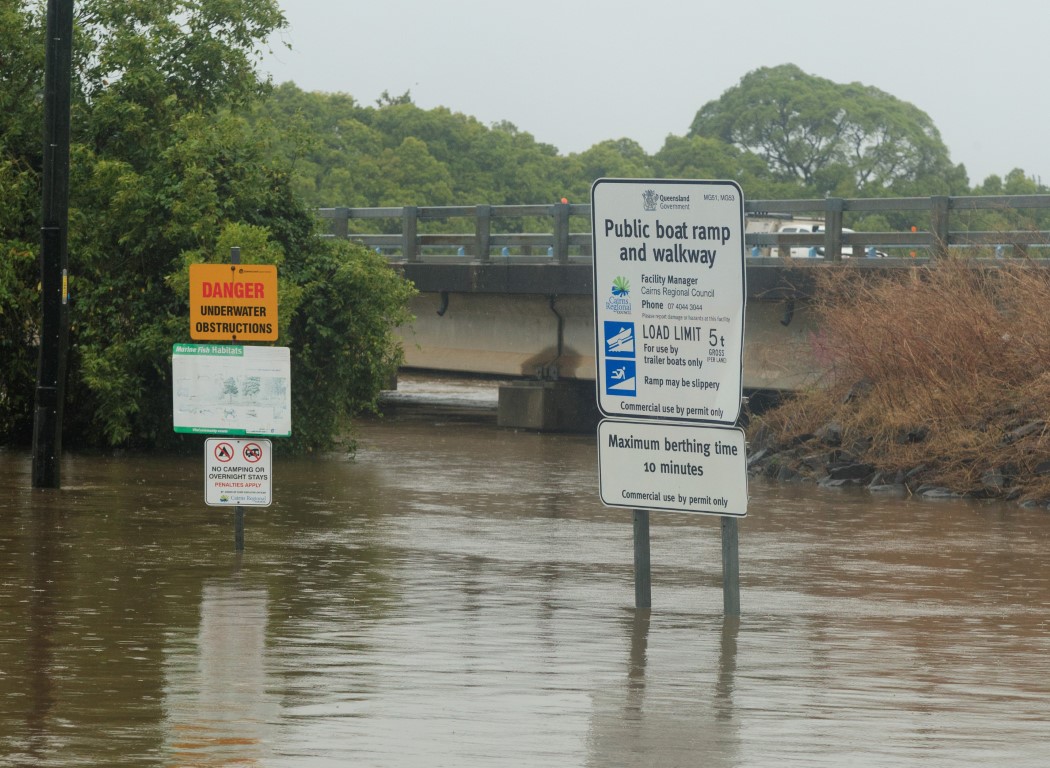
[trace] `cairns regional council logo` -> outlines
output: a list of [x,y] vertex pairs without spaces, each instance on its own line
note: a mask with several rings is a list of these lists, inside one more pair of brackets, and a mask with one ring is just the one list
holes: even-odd
[[632,310],[631,303],[628,297],[630,290],[630,285],[628,280],[621,276],[617,276],[613,281],[610,295],[606,302],[606,309],[619,314],[630,314]]
[[659,201],[659,195],[654,189],[648,189],[642,192],[643,204],[644,210],[649,211],[653,211],[657,210],[657,205]]

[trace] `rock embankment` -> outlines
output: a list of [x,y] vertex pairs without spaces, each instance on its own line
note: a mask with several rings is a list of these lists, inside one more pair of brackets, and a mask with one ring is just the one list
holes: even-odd
[[[1050,508],[1050,499],[1033,494],[1033,480],[1038,484],[1044,478],[1050,479],[1050,458],[1035,463],[1005,459],[999,463],[970,473],[977,480],[960,486],[931,482],[937,476],[944,457],[893,469],[880,469],[872,453],[882,453],[872,437],[844,441],[842,426],[836,422],[829,422],[815,432],[799,434],[785,440],[766,424],[758,424],[749,434],[748,473],[782,482],[813,482],[825,488],[862,487],[873,493],[885,493],[928,498],[966,498],[1014,501],[1026,507]],[[1042,438],[1048,428],[1044,420],[1032,420],[1001,432],[1002,450],[1023,456],[1032,454],[1023,444]],[[929,427],[921,426],[899,432],[895,439],[898,444],[916,446],[926,441],[930,434]]]

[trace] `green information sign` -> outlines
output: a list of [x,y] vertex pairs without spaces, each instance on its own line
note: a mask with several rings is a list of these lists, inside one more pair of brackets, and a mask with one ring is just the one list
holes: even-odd
[[291,436],[291,385],[289,348],[210,344],[174,344],[172,354],[174,431],[178,433],[242,435]]

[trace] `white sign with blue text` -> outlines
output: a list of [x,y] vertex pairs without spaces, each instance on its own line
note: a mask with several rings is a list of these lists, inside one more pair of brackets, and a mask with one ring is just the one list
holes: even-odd
[[744,203],[741,188],[733,181],[600,179],[591,187],[598,405],[602,412],[613,418],[654,419],[692,423],[735,424],[739,417],[742,391],[742,358],[746,293],[744,259]]
[[731,517],[746,517],[748,498],[744,432],[737,428],[606,419],[598,426],[598,451],[601,501],[606,505],[641,509],[686,512]]

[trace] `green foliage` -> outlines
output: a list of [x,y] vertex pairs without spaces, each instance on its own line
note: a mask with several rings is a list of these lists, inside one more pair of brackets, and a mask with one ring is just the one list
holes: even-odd
[[[652,157],[630,138],[604,140],[585,151],[564,156],[507,122],[485,126],[473,118],[441,107],[425,111],[413,103],[410,94],[384,95],[372,106],[363,106],[346,94],[306,93],[290,83],[282,84],[255,111],[256,121],[269,121],[284,137],[281,148],[293,169],[293,187],[317,207],[538,203],[557,200],[586,201],[592,181],[600,177],[728,178],[739,182],[750,199],[808,197],[961,194],[968,190],[965,168],[952,164],[936,127],[924,112],[879,90],[856,83],[842,85],[807,75],[791,65],[753,71],[716,101],[703,106],[686,136],[669,135],[663,147]],[[425,231],[442,231],[444,223],[427,221]],[[384,223],[363,221],[359,226],[378,228]]]
[[637,142],[625,138],[617,140],[608,140],[600,142],[583,152],[570,155],[566,160],[566,169],[569,179],[564,185],[564,194],[571,200],[589,200],[591,183],[598,178],[652,178],[654,174],[651,159]]
[[[280,340],[296,350],[293,374],[294,446],[301,450],[331,446],[356,410],[369,407],[399,354],[391,326],[403,321],[409,285],[372,256],[319,238],[315,216],[294,191],[286,137],[270,119],[246,119],[250,105],[266,91],[252,70],[257,48],[284,21],[274,0],[86,0],[77,7],[69,237],[70,333],[65,429],[65,446],[80,449],[128,446],[148,448],[190,445],[171,430],[171,344],[188,340],[188,268],[192,263],[228,261],[231,247],[240,247],[242,262],[278,264]],[[24,442],[31,426],[39,304],[34,240],[38,238],[40,114],[36,98],[42,77],[39,19],[11,0],[0,0],[0,104],[0,216],[0,442]],[[399,161],[422,156],[410,140]],[[355,358],[344,362],[333,357],[346,352]],[[380,376],[374,381],[353,380],[361,376]]]
[[718,139],[699,136],[683,137],[669,136],[661,150],[653,157],[657,176],[665,178],[707,179],[725,179],[737,181],[751,199],[779,199],[795,197],[798,193],[798,185],[793,182],[780,181],[774,177],[766,163],[757,155],[741,150]]
[[313,206],[377,206],[469,204],[525,204],[556,200],[566,194],[566,163],[551,146],[537,143],[531,135],[506,122],[487,127],[473,118],[442,108],[424,110],[412,103],[409,95],[381,98],[376,107],[363,107],[347,94],[306,93],[288,82],[274,89],[272,97],[259,105],[255,119],[277,125],[286,138],[282,148],[293,169],[295,187]]
[[24,441],[31,435],[33,400],[37,361],[35,349],[40,301],[37,285],[39,279],[37,257],[39,234],[42,101],[38,96],[41,89],[44,64],[43,19],[37,9],[25,8],[21,0],[0,0],[0,444],[6,439]]
[[0,0],[0,159],[8,163],[17,158],[30,161],[32,167],[39,168],[40,143],[43,114],[43,100],[39,98],[44,67],[43,19],[36,9],[24,8],[22,0]]
[[[176,444],[170,422],[170,373],[168,360],[173,342],[188,340],[188,265],[195,262],[228,260],[231,246],[241,247],[244,262],[281,264],[284,253],[310,240],[314,224],[311,215],[289,191],[287,174],[271,161],[270,137],[230,111],[187,113],[166,129],[167,144],[156,149],[153,161],[139,169],[111,148],[103,154],[82,145],[75,146],[70,221],[70,251],[73,353],[68,395],[71,432],[90,444],[164,446]],[[282,300],[293,312],[298,293],[294,273],[284,275]]]
[[966,189],[965,170],[951,165],[948,152],[928,114],[875,88],[855,83],[843,85],[802,72],[796,65],[784,65],[752,71],[715,101],[705,104],[697,113],[688,135],[715,138],[763,158],[776,178],[799,183],[814,195],[865,196],[928,194],[956,194]]
[[4,361],[0,367],[0,443],[6,434],[12,441],[25,442],[31,433],[33,400],[36,368],[36,359],[31,353],[35,346],[37,309],[40,303],[39,294],[36,289],[37,265],[35,249],[28,244],[9,241],[0,248],[0,360]]
[[206,113],[230,106],[245,106],[262,91],[254,70],[258,47],[273,31],[286,23],[274,0],[85,0],[78,3],[78,70],[84,109],[75,122],[93,149],[118,154],[139,168],[149,163],[153,152],[167,143],[169,131],[183,115],[193,112]]
[[[959,229],[984,232],[1043,231],[1050,229],[1050,212],[1041,209],[1005,208],[999,209],[986,209],[960,212],[954,215]],[[1047,189],[1029,177],[1020,168],[1015,168],[1004,177],[992,175],[974,189],[974,194],[983,195],[1024,195],[1045,194]],[[1004,241],[1010,239],[1004,235]]]
[[295,449],[308,450],[341,447],[339,438],[345,436],[350,417],[358,411],[375,409],[382,386],[392,380],[402,359],[402,351],[392,335],[392,328],[408,322],[411,318],[406,307],[415,289],[391,270],[382,257],[358,245],[343,241],[315,242],[314,247],[301,252],[297,270],[302,290],[301,306],[292,323],[293,409],[294,432],[290,442]]

